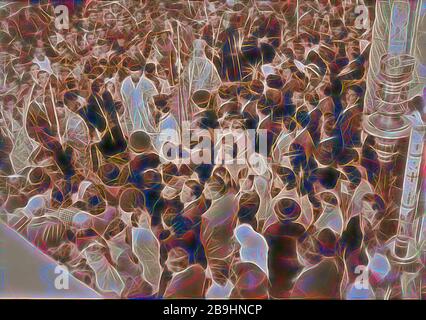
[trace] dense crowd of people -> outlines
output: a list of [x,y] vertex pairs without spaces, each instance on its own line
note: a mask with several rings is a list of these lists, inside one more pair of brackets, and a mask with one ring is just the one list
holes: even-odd
[[[375,190],[379,168],[376,156],[361,126],[369,45],[371,31],[357,25],[359,1],[322,0],[290,1],[129,1],[68,1],[69,21],[59,21],[53,5],[8,4],[1,8],[1,106],[0,129],[1,219],[58,262],[68,267],[70,273],[105,296],[129,298],[334,298],[383,297],[393,276],[382,247],[396,227],[395,212],[389,211],[382,195]],[[210,151],[215,146],[213,133],[217,129],[255,134],[251,155],[255,161],[218,161]],[[369,266],[368,285],[359,286],[360,266]],[[230,143],[233,160],[247,157],[247,150],[240,150]],[[189,143],[183,143],[184,126],[192,136]],[[177,132],[165,140],[164,132]],[[190,161],[200,156],[206,161]],[[169,160],[170,151],[178,157]]]

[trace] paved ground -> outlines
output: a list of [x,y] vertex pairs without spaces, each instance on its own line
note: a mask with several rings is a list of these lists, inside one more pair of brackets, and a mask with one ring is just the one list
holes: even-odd
[[[69,275],[69,289],[61,289],[62,278],[56,278],[63,275],[63,271],[58,268],[58,264],[53,260],[41,252],[20,235],[2,223],[0,221],[0,298],[57,298],[61,299],[68,298],[102,298],[97,293],[75,278]],[[55,287],[55,278],[58,285]]]

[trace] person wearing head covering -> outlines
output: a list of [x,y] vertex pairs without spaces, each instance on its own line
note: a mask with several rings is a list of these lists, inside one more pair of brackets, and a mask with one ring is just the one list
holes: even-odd
[[304,226],[297,221],[301,214],[301,208],[297,201],[287,197],[284,197],[276,202],[273,209],[274,213],[264,227],[263,235],[267,242],[269,248],[268,255],[268,265],[270,286],[269,291],[269,295],[274,298],[289,298],[294,283],[303,266],[298,259],[297,248],[300,243],[305,239],[307,234]]
[[137,130],[142,130],[150,134],[156,133],[153,112],[149,103],[153,97],[153,96],[159,94],[155,86],[143,73],[142,65],[130,65],[130,75],[123,80],[121,88],[121,94],[124,104],[125,109],[124,116],[124,125],[128,135]]
[[206,42],[201,39],[195,39],[193,45],[193,52],[192,57],[185,69],[183,73],[184,89],[185,91],[183,108],[180,112],[184,120],[190,120],[192,116],[196,111],[195,108],[189,100],[193,93],[201,89],[210,91],[214,91],[218,89],[221,83],[221,80],[214,64],[206,56],[205,52]]
[[89,152],[88,148],[90,143],[90,139],[89,130],[86,123],[79,113],[85,103],[84,99],[76,94],[69,93],[64,96],[65,103],[63,125],[62,131],[63,129],[63,140],[67,145],[71,147],[75,155],[76,163],[83,170],[90,168],[89,159]]
[[325,228],[315,234],[315,243],[313,247],[313,258],[311,262],[317,261],[313,265],[306,268],[300,273],[295,281],[291,294],[291,298],[306,299],[341,299],[341,285],[343,280],[344,264],[338,252],[338,235],[328,228]]
[[107,244],[96,241],[92,241],[87,247],[82,250],[82,255],[86,258],[87,263],[90,267],[94,271],[96,279],[96,285],[97,289],[104,293],[108,294],[113,294],[119,297],[125,288],[125,285],[123,280],[119,274],[116,269],[108,258],[110,254],[109,249]]
[[241,262],[250,262],[257,265],[265,274],[267,276],[269,275],[268,266],[268,251],[269,249],[266,241],[264,237],[253,229],[253,227],[247,224],[242,224],[235,228],[234,233],[235,238],[239,243],[241,247],[239,251]]
[[233,232],[237,219],[237,206],[235,194],[232,190],[228,190],[230,187],[225,183],[223,179],[217,176],[212,176],[206,183],[204,193],[207,199],[212,200],[210,207],[201,217],[201,241],[205,250],[208,266],[211,271],[213,280],[222,286],[225,285],[229,276],[233,250]]

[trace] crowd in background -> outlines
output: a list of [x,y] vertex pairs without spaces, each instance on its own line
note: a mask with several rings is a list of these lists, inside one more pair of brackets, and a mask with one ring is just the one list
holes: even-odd
[[[360,11],[356,7],[372,10],[362,1],[319,0],[293,1],[67,1],[69,21],[59,20],[53,5],[8,4],[1,7],[0,140],[0,218],[43,251],[68,268],[73,275],[105,296],[133,298],[147,297],[182,298],[336,298],[383,297],[393,275],[381,247],[396,230],[395,212],[388,210],[382,196],[375,192],[379,168],[376,156],[361,125],[371,31],[368,24],[358,25]],[[201,139],[211,140],[214,129],[240,129],[266,133],[266,140],[256,138],[254,150],[257,164],[219,163],[213,159],[201,163],[164,160],[164,145],[169,144],[180,156],[196,153]],[[199,139],[186,146],[177,138],[167,141],[160,139],[162,132],[171,128],[181,135],[184,122]],[[362,266],[369,265],[369,286],[355,286]],[[237,150],[235,157],[246,156]]]

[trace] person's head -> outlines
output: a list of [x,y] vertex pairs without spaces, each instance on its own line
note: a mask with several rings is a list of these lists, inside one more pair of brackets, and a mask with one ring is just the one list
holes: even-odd
[[179,247],[174,247],[176,248],[173,248],[168,252],[166,264],[168,268],[171,272],[176,273],[184,270],[188,267],[189,263],[189,258],[188,254],[183,248]]
[[50,178],[46,171],[43,167],[33,167],[28,174],[28,179],[31,184],[38,185],[43,184],[48,185],[50,182]]
[[66,34],[65,37],[65,41],[69,44],[74,44],[75,38],[75,34],[74,34],[70,32]]
[[129,71],[132,81],[136,82],[140,82],[139,81],[142,76],[143,72],[143,66],[139,64],[133,63],[129,67]]
[[108,225],[103,235],[106,240],[108,240],[112,239],[119,234],[126,228],[126,223],[125,225],[124,221],[117,217],[118,218],[113,219]]
[[376,194],[368,193],[361,199],[362,213],[362,217],[365,221],[369,221],[371,225],[375,225],[376,223],[382,219],[385,214],[386,207],[384,201],[380,196]]
[[118,20],[116,23],[116,29],[121,32],[124,31],[124,21],[122,20]]
[[242,223],[246,223],[250,224],[254,222],[255,222],[255,218],[260,205],[260,198],[257,192],[255,191],[249,191],[251,192],[246,192],[242,194],[239,200],[239,204],[238,217],[240,222]]
[[319,250],[322,255],[325,256],[333,256],[335,253],[337,248],[338,242],[338,238],[336,234],[330,229],[328,228],[324,228],[326,229],[321,230],[317,237],[319,246]]
[[334,114],[330,112],[325,112],[323,115],[323,132],[328,136],[333,136],[336,124],[336,119]]
[[300,44],[295,44],[293,52],[294,50],[295,59],[296,59],[300,61],[304,60],[305,56],[305,50],[304,46]]
[[61,71],[62,70],[61,65],[59,62],[56,62],[52,63],[51,67],[53,72],[55,75],[59,75]]
[[13,111],[16,106],[17,100],[16,101],[16,96],[12,95],[8,95],[3,98],[3,107],[5,111],[9,114],[12,114]]
[[164,42],[168,39],[170,35],[169,32],[165,31],[166,32],[161,32],[159,35],[159,39]]
[[95,57],[100,57],[102,54],[102,47],[99,45],[95,45],[92,50],[92,55]]
[[338,19],[331,21],[331,30],[334,38],[338,39],[340,38],[344,30],[344,25],[342,21]]
[[16,94],[18,89],[19,89],[19,82],[17,77],[15,76],[10,76],[12,77],[8,77],[6,80],[5,86],[10,94]]
[[113,163],[105,163],[100,166],[97,173],[98,177],[101,178],[102,181],[105,185],[110,186],[114,186],[118,185],[120,176],[120,170],[119,166]]
[[163,181],[164,183],[168,184],[173,182],[172,180],[179,175],[179,171],[175,163],[169,162],[170,163],[166,163],[161,166],[161,169]]
[[147,64],[146,62],[145,68],[144,70],[147,75],[154,75],[156,73],[157,67],[155,63],[153,62],[148,62]]
[[216,176],[222,179],[227,186],[230,186],[232,181],[232,177],[229,171],[226,167],[222,166],[217,166],[219,167],[215,167],[212,172],[212,176]]
[[64,102],[59,100],[58,102],[57,100],[55,107],[56,113],[59,119],[61,119],[65,116],[66,112],[66,111],[65,107]]
[[153,101],[156,109],[157,110],[163,114],[167,114],[170,112],[170,108],[168,105],[169,95],[164,94],[160,94],[153,97]]
[[16,74],[17,75],[19,76],[23,74],[26,70],[26,64],[22,63],[18,60],[15,60],[13,64],[13,68]]
[[297,179],[295,173],[289,167],[285,166],[280,166],[276,168],[276,175],[277,179],[276,179],[278,183],[274,184],[274,187],[279,188],[279,192],[280,191],[284,188],[288,190],[291,190],[297,187]]
[[338,207],[339,203],[338,199],[334,193],[327,191],[323,192],[322,192],[319,196],[321,204],[323,208],[323,210],[332,209]]
[[301,208],[299,204],[294,200],[290,198],[282,198],[275,204],[274,211],[276,216],[280,222],[287,222],[294,221],[298,219],[301,213]]
[[30,68],[30,73],[32,74],[34,78],[36,78],[37,74],[40,69],[40,68],[37,64],[33,63]]
[[94,33],[89,33],[88,35],[87,33],[86,40],[89,46],[92,46],[96,44],[96,38]]
[[130,213],[132,212],[137,208],[143,208],[145,203],[144,195],[143,194],[139,189],[133,188],[127,188],[120,194],[119,201],[119,206],[122,211]]
[[149,169],[145,171],[142,173],[143,188],[148,189],[162,189],[163,187],[161,173],[154,169]]
[[359,99],[362,95],[362,90],[360,87],[356,86],[352,86],[348,88],[345,94],[345,99],[348,106],[351,106],[355,104]]
[[202,195],[203,189],[201,185],[195,180],[186,180],[184,184],[181,191],[180,198],[181,202],[184,203],[189,203],[197,199]]
[[205,51],[206,43],[204,40],[200,39],[195,39],[193,43],[193,53],[195,57],[200,57],[204,56]]
[[192,95],[192,100],[198,107],[202,108],[206,108],[211,100],[211,93],[207,90],[201,90],[203,89],[195,91]]
[[102,80],[101,79],[97,79],[93,81],[91,85],[91,89],[93,93],[99,93],[103,84]]
[[40,70],[37,74],[37,80],[38,84],[42,87],[45,87],[47,84],[49,79],[49,75],[46,71],[42,70]]
[[41,47],[36,47],[34,51],[34,56],[39,60],[44,60],[45,58],[45,49]]
[[114,15],[112,13],[108,12],[104,15],[104,19],[105,23],[107,26],[111,26],[113,24],[114,20]]
[[143,20],[144,16],[142,11],[140,10],[138,10],[135,14],[134,16],[136,20],[136,21],[141,22]]
[[302,91],[300,90],[295,90],[293,93],[292,100],[293,104],[294,104],[298,107],[302,105],[304,102],[304,95]]
[[330,34],[329,33],[329,27],[328,23],[322,23],[320,26],[319,31],[322,36]]
[[77,94],[76,94],[73,92],[66,92],[64,95],[64,103],[67,108],[73,112],[75,112],[79,110],[81,105],[80,104],[78,100],[79,100]]
[[247,242],[254,233],[255,235],[255,233],[252,227],[248,224],[243,223],[235,228],[234,233],[234,235],[237,240],[240,244],[247,243]]
[[269,88],[280,89],[283,87],[284,83],[280,75],[273,74],[269,74],[266,79],[266,82]]
[[254,183],[254,175],[249,174],[249,169],[246,167],[245,167],[241,169],[240,170],[238,173],[239,190],[243,192],[245,192],[251,190],[252,190]]
[[346,49],[347,54],[350,59],[353,60],[360,56],[360,49],[358,44],[353,44],[355,45],[349,45]]
[[138,153],[142,153],[150,150],[152,146],[150,137],[149,136],[145,131],[139,130],[138,131],[134,131],[130,136],[129,141],[129,146],[132,151]]
[[214,175],[216,176],[211,176],[207,182],[205,183],[204,194],[206,198],[210,200],[214,200],[219,198],[226,193],[228,188],[226,184],[223,179],[218,176]]
[[23,50],[24,46],[21,40],[16,40],[13,42],[13,46],[16,50],[21,51]]
[[133,44],[128,48],[127,52],[129,55],[134,56],[139,53],[138,45],[137,44]]
[[121,9],[119,4],[114,2],[111,6],[111,9],[112,13],[116,14],[120,12],[120,8]]
[[292,73],[290,67],[286,67],[288,68],[283,68],[281,72],[282,75],[286,82],[290,80],[291,78]]
[[69,49],[68,45],[64,42],[60,42],[56,47],[57,50],[60,56],[63,57],[67,56],[69,53],[70,52]]
[[107,204],[104,190],[99,186],[92,184],[86,189],[83,197],[83,201],[85,204],[86,211],[93,215],[97,215],[102,213],[105,211]]
[[114,93],[115,89],[115,82],[112,80],[105,82],[105,90],[111,93]]

